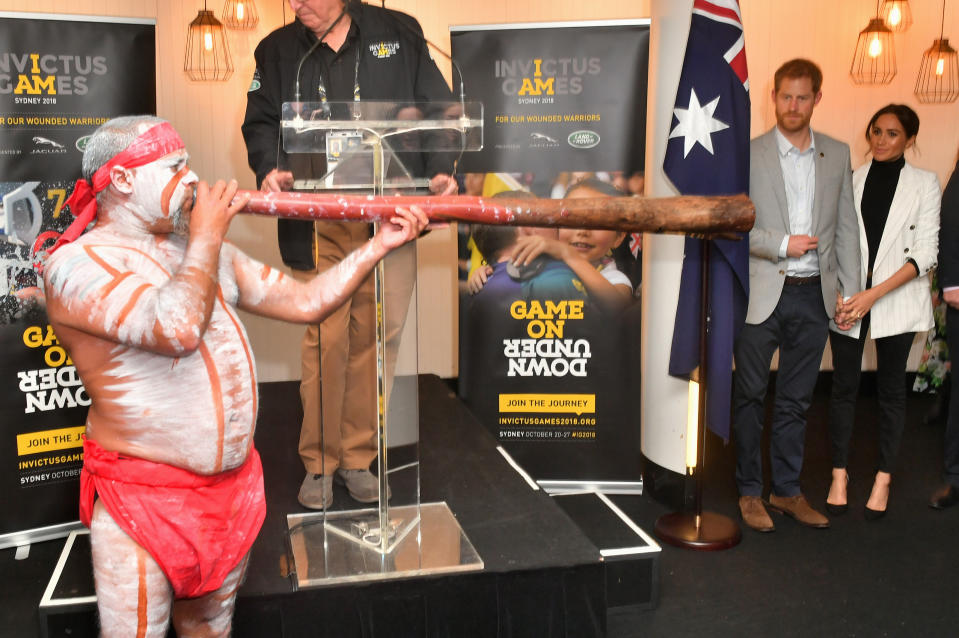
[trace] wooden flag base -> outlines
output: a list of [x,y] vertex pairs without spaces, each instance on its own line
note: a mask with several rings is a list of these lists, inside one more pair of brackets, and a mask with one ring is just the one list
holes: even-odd
[[699,525],[695,513],[674,513],[666,514],[658,518],[655,525],[654,532],[659,539],[668,544],[680,547],[702,551],[712,551],[729,549],[739,544],[741,540],[741,532],[739,526],[730,518],[720,514],[706,511],[699,515]]

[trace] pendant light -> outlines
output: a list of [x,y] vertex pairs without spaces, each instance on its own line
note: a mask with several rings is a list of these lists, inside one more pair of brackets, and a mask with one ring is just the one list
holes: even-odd
[[226,0],[221,16],[223,23],[227,26],[233,29],[246,30],[253,29],[257,24],[259,19],[256,5],[254,0]]
[[184,63],[184,70],[191,80],[208,81],[220,81],[228,79],[233,73],[233,66],[223,24],[214,16],[213,12],[206,9],[206,4],[204,0],[204,9],[199,11],[197,17],[189,24]]
[[881,8],[879,13],[885,24],[891,31],[899,33],[907,31],[912,24],[912,15],[909,0],[883,0]]
[[940,33],[940,37],[934,40],[933,44],[923,55],[914,92],[918,100],[923,103],[950,103],[959,98],[959,62],[956,50],[949,45],[948,39],[942,37],[944,21],[945,0],[943,0]]
[[859,34],[853,61],[850,70],[850,74],[853,81],[856,85],[889,84],[897,73],[892,32],[878,15],[878,0],[877,1],[877,14]]

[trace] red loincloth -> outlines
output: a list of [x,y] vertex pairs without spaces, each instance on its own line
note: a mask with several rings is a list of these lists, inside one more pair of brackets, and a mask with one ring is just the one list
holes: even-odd
[[231,571],[244,559],[256,537],[265,517],[265,500],[261,462],[257,451],[253,448],[243,466],[212,476],[200,475],[168,465],[106,451],[92,440],[85,439],[80,491],[80,520],[89,527],[93,512],[94,498],[98,496],[116,523],[154,558],[170,581],[176,598],[194,598],[217,590]]

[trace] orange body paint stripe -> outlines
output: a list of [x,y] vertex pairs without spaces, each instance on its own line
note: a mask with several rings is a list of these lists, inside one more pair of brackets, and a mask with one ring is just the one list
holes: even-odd
[[164,188],[161,195],[161,210],[164,217],[169,217],[170,200],[176,188],[179,184],[181,179],[188,173],[189,169],[185,166],[173,176],[173,177]]
[[[218,287],[217,294],[217,299],[232,322],[243,345],[251,380],[256,379],[252,353],[248,342],[243,337],[243,332],[237,318],[223,299],[222,294],[222,289]],[[258,412],[258,398],[256,389],[254,386],[252,400],[252,412],[255,419]],[[253,444],[253,437],[251,436],[248,445],[248,452]]]
[[122,325],[132,311],[143,292],[152,286],[148,283],[143,284],[135,290],[119,315],[117,321],[118,326]]
[[136,253],[149,260],[158,268],[167,275],[172,277],[172,273],[163,265],[150,255],[142,250],[126,246],[121,246],[105,244],[92,244],[84,247],[88,254],[99,264],[113,274],[118,275],[122,273],[113,268],[91,251],[98,248],[104,248],[114,250],[119,248]]
[[199,350],[206,366],[210,382],[212,394],[212,400],[216,410],[217,430],[217,446],[215,466],[215,472],[222,472],[224,440],[225,436],[225,421],[223,405],[222,389],[215,363],[211,354],[204,341],[199,345]]
[[138,584],[137,615],[137,627],[136,638],[143,638],[146,634],[148,627],[148,618],[147,609],[148,599],[147,592],[146,571],[145,550],[138,546],[136,550],[137,558]]
[[106,286],[103,290],[103,296],[107,296],[121,284],[124,280],[128,278],[134,274],[131,270],[120,275],[115,277],[111,283]]
[[95,246],[84,246],[85,251],[91,259],[99,265],[112,276],[117,277],[123,274],[109,264],[94,251]]

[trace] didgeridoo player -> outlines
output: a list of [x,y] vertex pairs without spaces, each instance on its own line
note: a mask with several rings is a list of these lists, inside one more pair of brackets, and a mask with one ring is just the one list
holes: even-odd
[[265,513],[262,467],[252,439],[258,410],[254,355],[236,309],[288,322],[317,324],[350,297],[383,256],[417,237],[427,225],[427,216],[416,207],[398,209],[371,239],[331,269],[308,281],[299,281],[253,259],[224,239],[233,216],[247,204],[249,194],[237,195],[237,182],[206,184],[191,171],[183,142],[169,123],[149,115],[110,119],[93,134],[83,154],[82,176],[68,202],[77,219],[51,249],[43,270],[49,321],[74,362],[92,402],[86,423],[80,509],[81,520],[90,528],[94,574],[102,636],[165,636],[171,619],[180,636],[226,636],[230,633],[235,597]]

